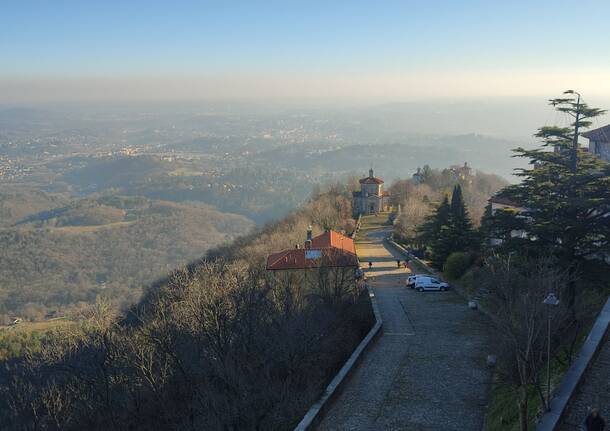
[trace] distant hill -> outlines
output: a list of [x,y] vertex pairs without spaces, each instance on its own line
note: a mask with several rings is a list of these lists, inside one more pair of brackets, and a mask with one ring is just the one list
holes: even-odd
[[173,268],[184,264],[203,255],[211,248],[231,241],[236,237],[246,234],[253,226],[253,222],[242,216],[220,212],[212,206],[188,202],[178,203],[135,197],[105,196],[74,201],[64,206],[29,215],[14,226],[0,231],[0,314],[8,314],[37,319],[76,307],[81,303],[91,303],[99,296],[107,297],[120,306],[130,304],[139,298],[141,287],[164,275]]
[[276,159],[275,167],[283,167],[301,170],[321,175],[331,172],[355,173],[364,174],[372,165],[387,180],[402,178],[415,172],[416,168],[427,164],[434,168],[441,168],[455,164],[462,164],[467,161],[473,168],[495,173],[507,179],[511,179],[514,168],[523,167],[523,161],[511,157],[513,148],[525,144],[503,139],[472,134],[466,135],[435,137],[427,136],[403,138],[394,143],[374,143],[349,145],[332,148],[301,147],[295,146],[272,150],[258,155],[257,160]]
[[279,161],[271,160],[256,164],[246,163],[233,166],[234,161],[224,160],[226,172],[218,172],[219,164],[209,161],[194,163],[183,159],[179,160],[154,156],[113,156],[85,159],[74,159],[71,163],[78,166],[68,170],[61,178],[75,192],[82,196],[94,193],[103,193],[136,196],[145,196],[151,199],[180,202],[188,201],[205,203],[216,207],[221,211],[243,215],[260,225],[287,214],[303,202],[315,183],[325,180],[319,175],[314,176],[288,167],[270,167],[269,163],[275,163],[279,165]]
[[49,194],[42,191],[31,188],[21,188],[4,186],[0,191],[0,228],[10,226],[31,215],[63,205],[67,204],[69,200],[65,196]]
[[120,157],[97,158],[90,161],[85,167],[73,170],[64,175],[63,180],[72,185],[84,191],[93,191],[102,190],[110,188],[119,188],[137,181],[143,181],[159,175],[168,173],[172,169],[169,163],[165,163],[156,157],[148,156],[124,157]]

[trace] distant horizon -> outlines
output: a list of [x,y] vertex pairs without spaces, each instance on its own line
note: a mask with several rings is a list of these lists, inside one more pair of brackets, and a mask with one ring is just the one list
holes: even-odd
[[491,2],[482,0],[440,1],[430,4],[393,0],[377,4],[355,1],[324,2],[313,0],[305,5],[289,2],[219,2],[184,0],[171,5],[160,1],[48,2],[25,0],[4,5],[0,20],[0,103],[83,101],[316,98],[351,100],[416,100],[443,97],[553,97],[568,89],[577,89],[589,98],[610,96],[610,35],[603,31],[610,11],[609,1],[585,0],[578,5],[558,0]]
[[[413,99],[385,99],[277,98],[232,98],[202,99],[96,100],[0,102],[0,119],[6,126],[16,120],[26,124],[35,124],[50,120],[60,129],[71,121],[114,121],[122,119],[141,121],[153,120],[159,124],[170,124],[174,121],[202,121],[206,116],[233,117],[243,115],[243,119],[296,118],[302,116],[314,121],[329,121],[337,126],[350,123],[379,134],[393,133],[397,142],[409,137],[428,136],[459,136],[474,135],[494,137],[513,141],[518,145],[540,143],[534,136],[539,127],[550,125],[567,126],[571,121],[568,116],[557,113],[548,100],[560,96],[562,91],[556,93],[536,96],[473,97],[445,97]],[[610,110],[610,98],[590,97],[583,92],[583,101],[593,107]],[[594,129],[610,123],[610,115],[606,114],[596,119],[589,129]]]
[[512,73],[498,73],[490,72],[486,74],[463,74],[458,76],[410,75],[394,75],[390,77],[302,78],[276,79],[261,77],[168,77],[62,78],[26,77],[14,78],[0,77],[0,104],[83,102],[132,102],[247,101],[325,101],[354,104],[391,103],[407,103],[424,101],[475,100],[543,99],[560,96],[566,89],[576,89],[587,99],[610,99],[610,79],[605,79],[610,73],[592,72],[576,73],[566,77],[559,77],[544,73],[516,76]]

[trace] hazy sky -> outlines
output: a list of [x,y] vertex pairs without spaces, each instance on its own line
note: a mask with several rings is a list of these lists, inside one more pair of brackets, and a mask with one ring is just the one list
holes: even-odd
[[237,97],[280,97],[399,98],[525,95],[552,95],[570,87],[590,95],[610,96],[610,32],[608,28],[610,1],[492,1],[387,1],[199,1],[52,1],[4,0],[0,9],[0,102],[46,100]]

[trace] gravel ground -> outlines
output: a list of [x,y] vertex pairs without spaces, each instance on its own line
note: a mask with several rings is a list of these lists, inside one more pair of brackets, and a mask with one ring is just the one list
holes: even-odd
[[363,266],[368,268],[368,262],[373,261],[373,267],[367,275],[376,295],[384,325],[384,332],[368,352],[318,426],[319,430],[482,430],[491,375],[486,367],[487,345],[489,341],[488,327],[483,316],[468,309],[465,302],[453,292],[429,292],[421,293],[404,288],[404,281],[408,270],[396,268],[396,255],[382,243],[388,232],[387,228],[372,231],[366,240],[358,243],[357,250]]

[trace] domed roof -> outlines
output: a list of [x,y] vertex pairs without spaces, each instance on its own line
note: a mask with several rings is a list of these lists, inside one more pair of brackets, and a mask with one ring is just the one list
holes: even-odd
[[373,169],[369,169],[369,176],[365,178],[363,178],[359,180],[360,184],[382,184],[385,182],[379,178],[375,177],[374,178]]

